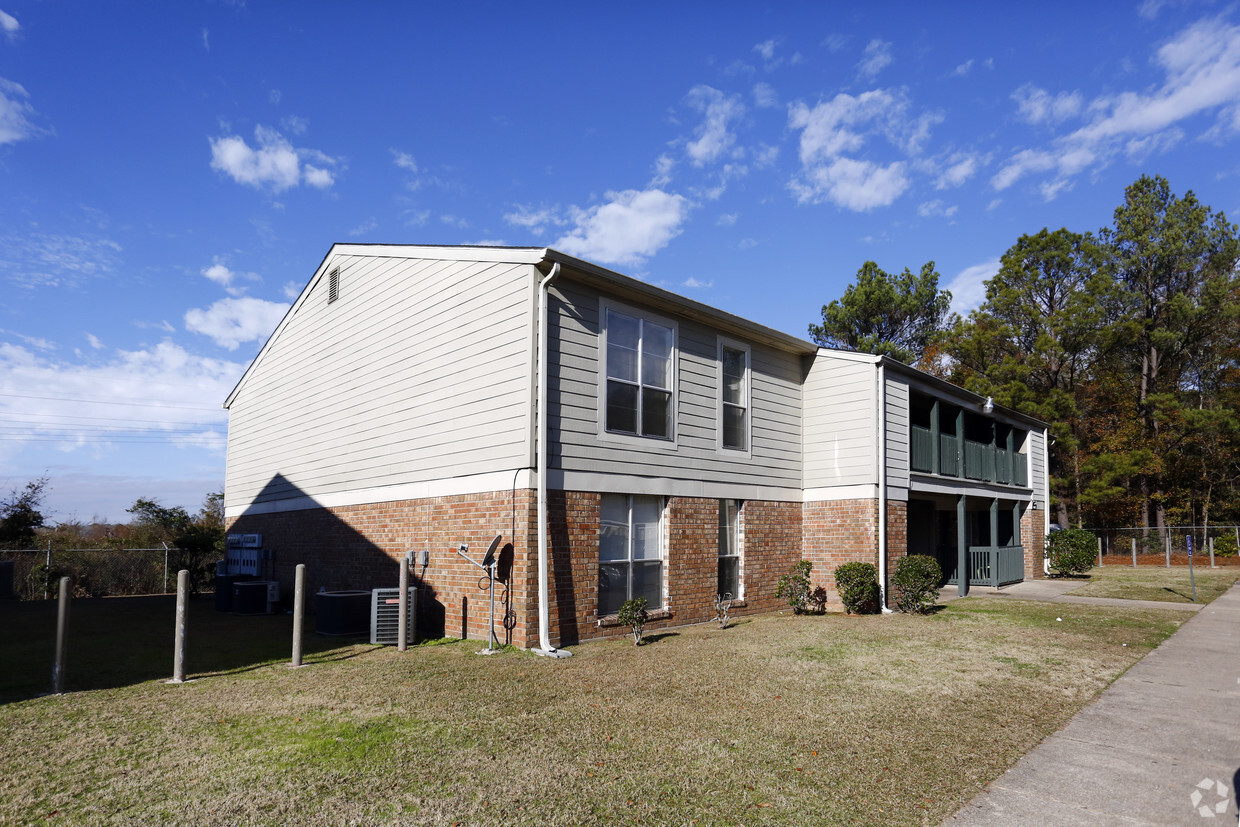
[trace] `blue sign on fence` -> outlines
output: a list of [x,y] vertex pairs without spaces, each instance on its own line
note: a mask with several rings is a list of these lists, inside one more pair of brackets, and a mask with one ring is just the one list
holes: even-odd
[[1193,539],[1192,535],[1186,535],[1187,545],[1187,549],[1189,557],[1191,558],[1193,554]]

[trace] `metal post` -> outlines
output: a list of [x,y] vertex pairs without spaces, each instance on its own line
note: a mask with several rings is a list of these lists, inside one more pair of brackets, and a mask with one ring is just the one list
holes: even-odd
[[409,603],[408,599],[409,579],[409,566],[406,557],[402,555],[399,561],[398,633],[397,649],[401,652],[407,651],[408,643],[407,639]]
[[1171,536],[1169,532],[1166,536],[1165,552],[1166,556],[1166,567],[1170,569],[1171,559]]
[[969,557],[966,542],[966,495],[962,494],[958,496],[957,509],[957,537],[958,549],[957,558],[958,562],[957,577],[958,595],[965,598],[968,594],[969,586],[969,573],[968,569]]
[[166,541],[160,541],[164,549],[164,586],[163,591],[166,595],[168,591],[168,573],[169,551]]
[[1136,539],[1131,537],[1130,543],[1131,541],[1132,564],[1135,570],[1138,564],[1137,560]]
[[498,643],[498,639],[494,631],[494,595],[495,571],[497,563],[493,562],[488,568],[488,575],[490,590],[490,603],[489,626],[488,649],[494,649],[493,643]]
[[70,594],[70,577],[61,577],[59,585],[59,597],[55,655],[52,673],[52,694],[57,695],[62,694],[63,690],[64,665],[66,648],[65,643],[68,621]]
[[1103,554],[1103,549],[1102,536],[1097,537],[1098,561],[1098,565],[1100,568],[1103,564],[1102,562]]
[[52,542],[48,540],[45,565],[45,583],[44,600],[48,599],[50,595],[50,582],[51,562]]
[[1190,575],[1190,583],[1192,587],[1193,600],[1194,604],[1198,601],[1196,599],[1195,580],[1193,562],[1193,545],[1192,534],[1186,536],[1186,543],[1189,563]]
[[1210,562],[1210,567],[1215,568],[1216,566],[1214,556],[1214,538],[1210,537],[1208,541],[1209,542]]
[[189,571],[183,569],[178,572],[177,583],[176,621],[174,649],[174,674],[171,683],[181,683],[185,681],[184,650],[186,631],[186,619],[187,599],[189,587]]
[[293,622],[292,667],[302,667],[302,643],[304,620],[304,590],[305,564],[298,564],[295,569],[295,588],[294,597]]

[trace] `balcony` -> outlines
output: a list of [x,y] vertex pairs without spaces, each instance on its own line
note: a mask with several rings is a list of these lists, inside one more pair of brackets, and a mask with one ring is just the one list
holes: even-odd
[[938,468],[935,469],[934,429],[915,424],[910,426],[910,458],[912,471],[932,474],[1021,487],[1028,487],[1028,456],[1011,448],[967,439],[961,440],[952,434],[939,434]]

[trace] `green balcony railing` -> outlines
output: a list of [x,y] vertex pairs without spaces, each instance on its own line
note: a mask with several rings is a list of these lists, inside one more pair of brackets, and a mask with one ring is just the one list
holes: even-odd
[[[968,551],[968,572],[970,585],[981,585],[997,587],[1023,581],[1024,577],[1024,549],[1020,546],[969,546]],[[950,585],[957,585],[957,553],[954,548],[947,546],[940,546],[935,550],[942,569],[947,576],[946,583]]]
[[1023,487],[1028,486],[1028,458],[1026,454],[1016,452],[1013,456],[1013,476],[1011,484]]
[[911,469],[918,472],[936,473],[933,464],[933,436],[930,429],[921,426],[911,425]]
[[959,477],[958,451],[958,439],[953,435],[946,435],[940,434],[940,473],[946,476]]
[[964,439],[964,476],[969,479],[984,481],[993,481],[995,477],[994,468],[994,445]]

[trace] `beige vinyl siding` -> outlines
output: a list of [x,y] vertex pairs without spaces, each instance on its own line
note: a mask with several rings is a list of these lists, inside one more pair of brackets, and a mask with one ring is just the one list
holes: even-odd
[[886,370],[886,457],[888,498],[901,500],[908,499],[910,464],[909,444],[910,440],[909,423],[909,385],[901,378]]
[[804,487],[808,489],[836,486],[876,485],[876,367],[871,363],[834,357],[827,352],[806,359],[809,363],[804,388],[805,402],[804,425]]
[[[528,464],[531,405],[530,301],[533,271],[529,265],[498,262],[449,261],[359,255],[334,258],[256,365],[231,405],[226,496],[230,506],[293,496],[311,496],[511,469]],[[339,267],[339,300],[328,305],[326,274]]]
[[[676,316],[674,312],[618,300],[617,305],[676,321],[675,442],[634,437],[616,441],[600,435],[600,378],[599,293],[592,287],[563,278],[553,286],[551,308],[550,417],[551,469],[570,471],[789,488],[790,496],[800,496],[801,381],[799,356],[751,341],[751,391],[752,450],[732,457],[718,449],[718,336],[722,331]],[[744,342],[731,331],[725,334]]]
[[1030,431],[1027,440],[1028,465],[1030,476],[1029,482],[1032,489],[1032,498],[1042,503],[1044,508],[1048,500],[1047,487],[1047,472],[1044,460],[1044,445],[1045,441],[1042,431]]

